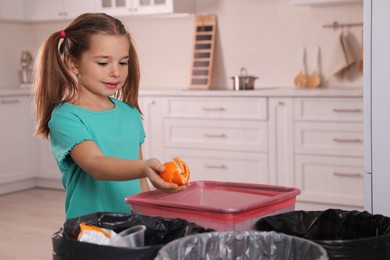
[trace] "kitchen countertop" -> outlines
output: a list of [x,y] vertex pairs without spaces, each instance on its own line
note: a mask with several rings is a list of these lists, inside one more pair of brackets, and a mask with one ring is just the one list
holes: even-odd
[[186,95],[207,97],[211,96],[234,97],[363,97],[363,88],[353,88],[333,89],[329,88],[325,89],[303,89],[270,87],[261,89],[249,90],[236,91],[232,90],[180,90],[158,89],[153,90],[149,89],[145,90],[141,89],[139,93],[140,96],[181,96]]
[[[142,96],[181,96],[185,95],[198,96],[211,96],[234,97],[306,97],[363,97],[363,88],[337,88],[315,89],[304,89],[286,88],[270,87],[261,89],[237,91],[231,90],[200,90],[178,89],[142,89],[141,87],[139,94]],[[27,95],[31,94],[31,89],[27,88],[0,88],[0,97],[14,96]]]
[[0,97],[15,96],[21,96],[30,95],[31,93],[31,89],[29,88],[22,88],[17,87],[13,88],[0,88]]

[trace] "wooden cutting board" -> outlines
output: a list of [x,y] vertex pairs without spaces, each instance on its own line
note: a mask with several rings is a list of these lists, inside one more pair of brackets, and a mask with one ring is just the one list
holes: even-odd
[[214,54],[216,33],[216,15],[206,15],[202,16],[195,16],[195,23],[192,66],[190,81],[190,89],[209,89],[211,84],[212,68]]

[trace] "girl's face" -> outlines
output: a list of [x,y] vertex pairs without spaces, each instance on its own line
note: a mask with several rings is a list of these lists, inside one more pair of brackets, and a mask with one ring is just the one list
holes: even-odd
[[101,98],[105,100],[123,86],[128,76],[129,44],[128,39],[124,36],[93,35],[91,39],[91,44],[90,49],[82,54],[80,61],[76,64],[74,66],[73,72],[76,74],[79,87],[79,101],[83,103],[89,103]]

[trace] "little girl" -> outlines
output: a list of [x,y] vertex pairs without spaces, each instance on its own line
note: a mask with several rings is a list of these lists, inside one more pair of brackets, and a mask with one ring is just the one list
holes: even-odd
[[88,13],[79,16],[65,29],[54,33],[49,37],[40,49],[36,64],[34,92],[37,117],[36,135],[50,140],[52,152],[62,174],[62,182],[66,190],[65,210],[67,219],[100,211],[130,213],[130,207],[125,202],[123,198],[149,189],[146,179],[147,177],[154,187],[169,192],[181,191],[187,187],[165,182],[158,176],[165,168],[157,159],[143,160],[141,146],[145,137],[138,102],[138,94],[140,74],[138,60],[130,35],[119,20],[103,13]]

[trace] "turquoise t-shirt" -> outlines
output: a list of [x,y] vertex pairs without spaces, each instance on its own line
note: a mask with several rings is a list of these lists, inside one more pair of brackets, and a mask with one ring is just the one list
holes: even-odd
[[115,105],[113,109],[99,112],[91,111],[74,105],[69,103],[63,103],[54,109],[49,123],[50,133],[51,150],[56,160],[62,175],[62,183],[66,190],[65,210],[67,219],[85,215],[100,211],[130,213],[130,206],[124,201],[125,197],[141,192],[139,180],[123,181],[108,181],[96,180],[90,175],[82,170],[73,160],[70,155],[70,152],[74,146],[86,140],[93,140],[105,155],[125,159],[137,160],[139,156],[140,146],[144,141],[145,135],[141,117],[139,111],[125,103],[114,98],[110,98]]

